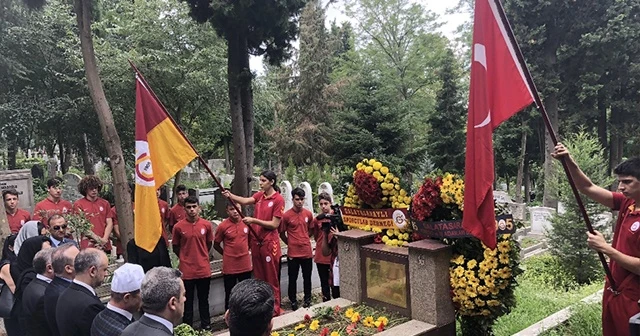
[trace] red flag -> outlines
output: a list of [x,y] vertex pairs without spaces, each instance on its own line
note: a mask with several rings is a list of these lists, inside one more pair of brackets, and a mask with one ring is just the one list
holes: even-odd
[[498,125],[527,106],[534,102],[532,91],[527,82],[523,69],[516,55],[516,47],[511,43],[507,31],[510,27],[502,21],[496,0],[476,0],[475,9],[471,73],[465,166],[465,191],[463,221],[463,228],[491,248],[496,247],[496,230],[493,197],[494,163],[492,133]]

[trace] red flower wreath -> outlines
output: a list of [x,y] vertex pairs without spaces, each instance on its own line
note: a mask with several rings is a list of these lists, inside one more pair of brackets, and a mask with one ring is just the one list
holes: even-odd
[[425,181],[413,198],[412,206],[411,210],[414,218],[423,221],[428,218],[436,207],[442,203],[440,195],[440,187],[442,184],[442,178],[439,177],[434,180],[430,178],[425,179]]
[[378,204],[381,200],[381,189],[379,184],[376,178],[370,174],[367,173],[363,170],[358,170],[355,175],[353,180],[356,187],[356,192],[359,198],[367,204],[372,205]]

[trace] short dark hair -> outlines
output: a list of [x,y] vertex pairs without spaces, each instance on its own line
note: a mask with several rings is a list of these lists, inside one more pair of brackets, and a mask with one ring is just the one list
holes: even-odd
[[274,294],[270,285],[263,281],[256,279],[248,279],[238,283],[232,290],[229,299],[229,316],[228,320],[229,324],[230,336],[236,336],[263,335],[267,329],[272,318],[274,310]]
[[292,198],[296,196],[301,197],[299,198],[304,198],[306,194],[305,195],[305,191],[301,188],[299,187],[295,187],[291,192],[291,194]]
[[199,201],[197,197],[195,196],[188,196],[184,201],[185,206],[187,203],[192,204],[198,204],[199,206]]
[[50,230],[51,226],[51,221],[57,219],[61,218],[65,219],[65,217],[60,214],[54,214],[48,218],[47,219],[47,226]]
[[616,166],[613,171],[616,175],[626,176],[630,176],[634,177],[640,181],[640,157],[635,157],[624,161]]
[[187,191],[187,190],[186,186],[181,184],[182,185],[178,185],[175,190],[176,193],[183,191]]
[[56,187],[57,187],[62,183],[62,179],[59,177],[54,177],[56,178],[51,178],[47,180],[47,188]]
[[231,208],[236,209],[236,207],[232,201],[228,200],[227,200],[226,204],[226,208]]
[[14,196],[19,197],[19,194],[17,190],[15,189],[7,189],[3,191],[2,192],[3,202],[7,194],[14,195]]
[[332,201],[331,197],[328,193],[324,192],[321,192],[318,196],[318,201],[320,201],[325,200],[331,203]]
[[69,249],[77,246],[73,243],[66,243],[58,246],[55,250],[52,256],[52,266],[55,274],[60,275],[64,274],[65,266],[68,265],[74,265],[74,259],[69,258],[64,255],[65,251]]

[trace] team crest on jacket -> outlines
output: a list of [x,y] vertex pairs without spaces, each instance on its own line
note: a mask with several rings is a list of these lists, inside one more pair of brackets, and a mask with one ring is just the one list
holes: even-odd
[[206,231],[203,227],[200,231],[202,235],[204,235]]
[[246,226],[243,230],[246,235],[248,233],[248,229]]
[[265,260],[267,261],[265,262],[270,262],[271,261],[271,257],[270,256],[266,256]]
[[636,221],[637,222],[634,222],[630,228],[630,229],[632,232],[636,232],[640,227],[640,222]]
[[268,207],[272,207],[274,203],[272,202],[274,201],[270,201],[268,204]]

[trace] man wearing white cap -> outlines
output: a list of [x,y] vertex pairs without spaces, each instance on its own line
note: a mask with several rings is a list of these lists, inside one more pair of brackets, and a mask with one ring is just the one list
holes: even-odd
[[91,336],[119,336],[126,327],[133,322],[133,314],[139,311],[142,304],[141,290],[141,284],[145,274],[141,265],[126,263],[115,270],[111,284],[111,293],[110,300],[107,305],[106,309],[99,313],[94,320],[91,329]]

